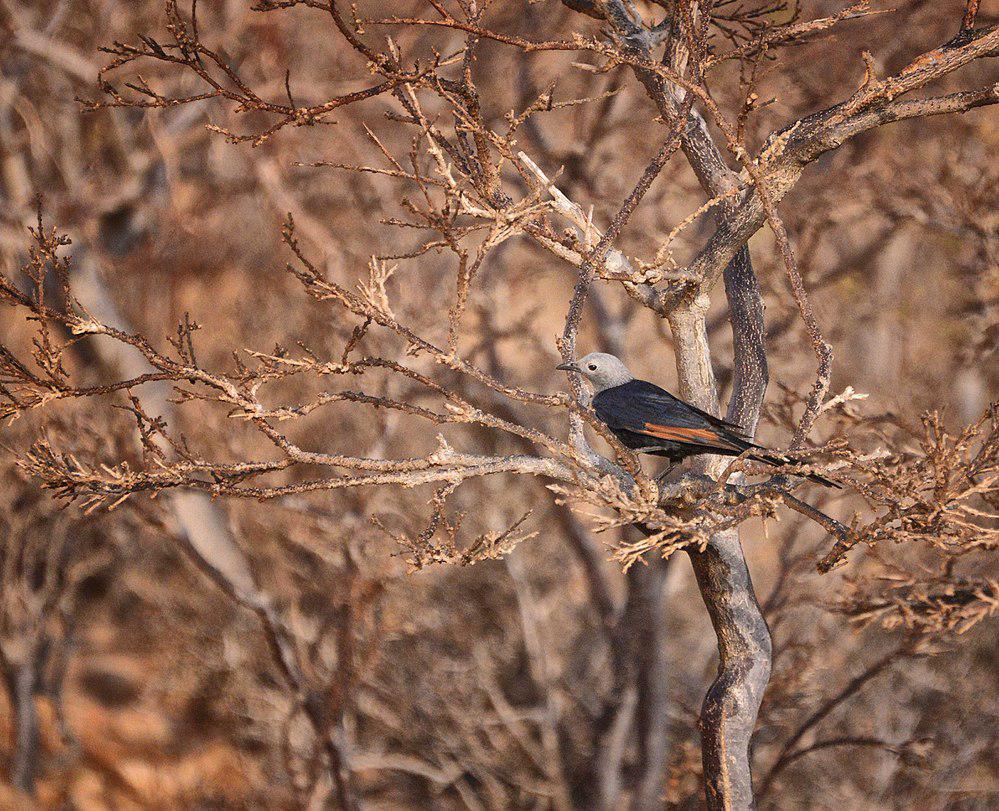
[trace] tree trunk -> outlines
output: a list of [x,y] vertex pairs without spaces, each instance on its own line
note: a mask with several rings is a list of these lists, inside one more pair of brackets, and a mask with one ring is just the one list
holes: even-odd
[[27,661],[18,664],[11,680],[11,695],[16,723],[15,745],[11,769],[11,783],[20,791],[30,796],[34,796],[39,743],[38,722],[35,700],[36,672],[35,663],[29,655]]

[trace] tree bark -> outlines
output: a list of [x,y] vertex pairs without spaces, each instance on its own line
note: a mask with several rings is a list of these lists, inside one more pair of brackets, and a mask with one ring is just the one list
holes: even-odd
[[35,689],[37,681],[36,663],[30,655],[26,661],[19,663],[12,675],[11,695],[16,722],[15,745],[11,769],[11,782],[16,789],[32,797],[35,792],[35,777],[37,765],[39,738],[37,712],[35,702]]
[[[719,660],[718,675],[706,694],[700,720],[706,801],[709,809],[742,809],[754,807],[749,744],[771,669],[771,640],[768,627],[757,602],[737,530],[717,534],[703,551],[692,550],[688,553],[718,640]],[[745,288],[756,279],[748,267],[732,271],[733,286],[741,295],[731,313],[737,351],[736,368],[742,370],[741,384],[733,395],[730,417],[738,416],[749,431],[755,427],[766,383],[766,362],[752,361],[762,353],[762,342],[752,339],[755,334],[762,336],[762,305],[756,307],[752,289]],[[676,308],[668,315],[675,345],[681,397],[717,414],[718,402],[705,324],[707,297],[701,297],[690,305]],[[716,457],[701,457],[696,466],[703,472],[718,475],[720,460]]]
[[756,598],[737,531],[729,531],[715,536],[704,552],[691,552],[690,557],[700,589],[718,639],[719,659],[718,675],[708,691],[702,707],[700,724],[707,805],[709,809],[741,809],[754,807],[752,779],[749,756],[750,741],[763,695],[769,680],[771,667],[771,637]]
[[657,558],[647,566],[635,566],[632,570],[642,577],[635,587],[641,590],[645,596],[643,603],[646,612],[642,619],[640,647],[636,652],[637,666],[637,690],[638,700],[635,713],[635,729],[638,747],[638,759],[631,808],[635,811],[644,811],[660,808],[668,746],[668,692],[666,652],[667,641],[663,619],[663,612],[670,561]]

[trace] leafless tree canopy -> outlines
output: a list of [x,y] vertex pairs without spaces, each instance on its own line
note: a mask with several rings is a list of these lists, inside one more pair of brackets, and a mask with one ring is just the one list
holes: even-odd
[[[3,431],[0,649],[9,801],[78,806],[468,807],[707,808],[974,807],[996,793],[995,611],[998,605],[999,414],[996,400],[997,198],[999,7],[977,2],[872,3],[662,0],[339,2],[335,0],[0,1],[0,300],[4,305],[0,390]],[[704,455],[664,476],[623,446],[592,413],[582,381],[553,367],[593,349],[614,352],[635,370],[787,455],[779,469]],[[809,485],[806,473],[843,483],[836,493]]]

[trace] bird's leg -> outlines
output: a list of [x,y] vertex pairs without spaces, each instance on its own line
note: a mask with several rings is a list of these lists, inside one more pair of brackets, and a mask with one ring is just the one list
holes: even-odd
[[656,483],[661,486],[665,483],[667,478],[677,465],[676,461],[668,458],[667,467],[655,477]]

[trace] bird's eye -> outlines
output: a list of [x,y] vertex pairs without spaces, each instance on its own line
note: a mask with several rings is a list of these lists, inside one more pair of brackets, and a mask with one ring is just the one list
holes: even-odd
[[589,364],[588,369],[591,371],[596,371],[597,367],[595,364]]

